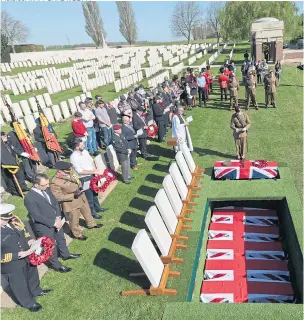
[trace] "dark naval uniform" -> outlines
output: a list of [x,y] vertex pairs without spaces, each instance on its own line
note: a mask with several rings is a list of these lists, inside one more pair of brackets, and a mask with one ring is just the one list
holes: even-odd
[[40,285],[37,267],[30,264],[28,257],[18,259],[18,253],[21,251],[25,251],[29,249],[28,242],[30,238],[29,234],[26,232],[24,224],[18,218],[14,217],[7,225],[1,227],[1,273],[8,283],[14,296],[22,307],[31,308],[36,305],[35,297],[42,295],[43,291],[40,287]]

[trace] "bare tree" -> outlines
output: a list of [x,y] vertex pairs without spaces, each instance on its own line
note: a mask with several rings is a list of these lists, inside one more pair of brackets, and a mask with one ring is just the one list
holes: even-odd
[[137,39],[137,28],[135,20],[135,15],[130,1],[116,1],[116,3],[119,14],[120,19],[119,24],[120,32],[130,45],[135,43]]
[[189,44],[191,37],[191,33],[194,27],[198,25],[201,19],[201,13],[198,2],[188,1],[190,2],[181,2],[177,3],[174,9],[172,16],[171,24],[170,28],[174,36],[178,37],[183,36],[187,39]]
[[86,2],[83,2],[82,5],[83,12],[85,19],[86,22],[85,29],[87,33],[92,39],[98,48],[99,47],[103,47],[106,45],[105,42],[106,33],[105,32],[102,19],[100,13],[98,5],[98,2],[90,1]]
[[11,46],[14,53],[15,53],[15,46],[17,43],[21,43],[26,41],[28,39],[30,32],[27,26],[24,25],[21,21],[17,20],[14,19],[7,11],[3,10],[2,9],[1,16],[1,33],[2,33],[7,37],[9,45]]
[[213,2],[210,6],[208,10],[207,15],[208,22],[213,33],[216,35],[217,39],[217,43],[219,43],[219,40],[221,36],[220,31],[221,26],[220,21],[220,13],[222,9],[222,3],[218,2]]

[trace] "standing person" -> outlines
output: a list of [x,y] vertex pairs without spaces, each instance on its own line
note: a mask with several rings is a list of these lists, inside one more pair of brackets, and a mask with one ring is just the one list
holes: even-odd
[[122,134],[122,130],[120,125],[118,124],[113,125],[114,133],[112,140],[112,144],[117,156],[119,163],[121,166],[122,178],[124,183],[129,184],[131,183],[130,164],[130,159],[129,155],[131,154],[131,149],[128,148],[128,143],[124,136]]
[[235,143],[236,151],[238,160],[245,160],[246,151],[247,139],[247,134],[248,130],[250,127],[250,120],[247,114],[241,112],[241,109],[238,105],[235,109],[235,113],[232,115],[230,123],[230,127],[233,131],[233,135]]
[[34,229],[37,237],[47,236],[52,239],[55,243],[53,254],[49,261],[55,270],[62,273],[70,272],[73,268],[66,267],[61,264],[58,259],[58,251],[63,260],[80,258],[80,254],[70,254],[65,241],[64,234],[62,229],[61,212],[58,201],[57,200],[52,193],[49,187],[49,178],[44,174],[37,174],[33,180],[33,186],[29,192],[24,196],[24,204],[27,209],[29,217],[30,217],[34,225]]
[[126,100],[126,99],[125,95],[121,95],[120,98],[120,102],[118,104],[118,108],[122,115],[123,114],[124,114],[132,116],[132,110],[130,105]]
[[234,73],[231,73],[231,76],[229,80],[228,87],[230,95],[230,108],[229,110],[231,111],[233,107],[233,103],[235,108],[237,105],[238,107],[238,100],[239,82],[237,78],[236,78]]
[[103,133],[103,142],[106,148],[107,147],[108,147],[111,142],[112,130],[112,126],[111,121],[106,108],[105,109],[105,104],[103,100],[98,100],[97,103],[97,108],[95,112],[96,116],[97,119],[99,123],[100,129]]
[[28,256],[30,248],[34,241],[26,230],[24,224],[17,216],[13,215],[13,211],[15,210],[15,206],[11,204],[7,204],[1,203],[0,208],[1,244],[1,275],[8,283],[13,295],[16,299],[21,307],[28,309],[31,312],[39,312],[43,307],[35,301],[36,297],[47,295],[53,289],[41,289],[37,267],[30,264]]
[[187,127],[189,124],[183,117],[184,112],[184,108],[180,106],[177,110],[176,114],[173,116],[172,121],[172,137],[177,137],[178,141],[178,145],[175,148],[176,153],[177,151],[181,150],[182,146],[184,145],[188,145],[191,152],[193,149],[191,138]]
[[244,54],[244,60],[247,61],[248,61],[249,57],[248,51],[246,50]]
[[102,226],[100,224],[96,224],[91,214],[90,208],[86,197],[83,191],[82,186],[77,174],[72,170],[72,164],[64,161],[58,161],[56,164],[57,173],[56,174],[51,181],[50,188],[52,192],[55,197],[61,204],[63,211],[67,214],[70,228],[75,239],[83,241],[89,238],[82,234],[81,228],[79,224],[80,215],[82,215],[86,223],[88,229],[99,228]]
[[268,72],[268,65],[265,59],[264,59],[261,64],[261,73],[260,71],[261,77],[261,83],[264,83],[264,78],[265,76]]
[[143,130],[143,134],[138,136],[139,147],[141,154],[144,159],[148,159],[152,157],[147,151],[147,138],[148,136],[147,131],[148,127],[146,123],[146,121],[142,116],[144,109],[143,107],[138,107],[136,111],[136,112],[133,113],[133,117],[132,120],[133,127],[136,132],[141,129]]
[[113,126],[114,124],[118,123],[118,120],[117,113],[116,109],[113,104],[113,101],[109,101],[108,104],[105,105],[105,107],[107,111],[108,115],[110,119],[111,125],[110,135],[111,137],[110,141],[112,141],[112,137],[114,133]]
[[172,101],[173,103],[169,88],[164,84],[162,85],[163,91],[161,95],[163,104],[164,104],[166,110],[164,115],[165,119],[165,125],[166,129],[168,127],[170,123],[171,115]]
[[163,142],[163,140],[166,134],[165,120],[164,117],[164,111],[160,104],[161,100],[160,96],[155,96],[153,99],[153,103],[152,107],[153,111],[154,119],[157,125],[158,129],[158,142]]
[[[83,184],[91,180],[95,174],[104,174],[98,169],[97,169],[93,159],[88,152],[84,147],[84,143],[77,139],[74,143],[74,150],[70,157],[70,161],[73,166],[74,170],[78,173],[80,180]],[[99,202],[97,193],[89,188],[85,190],[85,194],[87,198],[92,215],[94,219],[99,219],[102,217],[96,212],[104,212],[108,209],[101,207]]]
[[221,96],[221,100],[222,102],[225,95],[225,101],[227,101],[227,91],[228,83],[229,79],[227,75],[224,74],[224,68],[221,68],[220,70],[221,74],[218,79],[218,80],[220,87]]
[[83,102],[79,102],[79,111],[82,115],[82,120],[87,130],[88,134],[87,139],[85,145],[86,149],[93,155],[98,155],[97,148],[96,133],[95,135],[94,122],[95,116],[91,110],[87,108],[85,103]]
[[265,98],[265,104],[267,109],[269,105],[269,101],[273,108],[276,108],[275,98],[276,96],[276,88],[278,80],[277,79],[274,75],[272,70],[269,70],[269,74],[268,75],[264,77]]
[[253,74],[250,72],[247,78],[245,86],[246,88],[246,95],[247,99],[246,104],[246,110],[248,110],[250,105],[250,100],[257,111],[258,109],[259,111],[258,105],[256,99],[256,87],[257,85]]
[[3,179],[7,186],[7,191],[13,195],[20,196],[19,191],[13,179],[12,174],[9,170],[9,167],[13,169],[19,167],[19,168],[15,175],[20,186],[23,192],[31,190],[27,186],[25,182],[25,177],[24,172],[23,165],[18,163],[16,155],[7,142],[7,135],[3,132],[1,132],[1,170],[3,174]]
[[83,123],[82,120],[82,115],[78,110],[74,115],[74,119],[71,124],[72,124],[72,128],[74,136],[74,137],[79,138],[81,138],[84,142],[87,138],[88,134],[87,129]]
[[205,90],[206,83],[206,79],[202,71],[199,76],[200,77],[197,77],[198,92],[199,98],[199,105],[201,108],[202,100],[203,102],[206,107],[206,88]]
[[279,86],[281,78],[282,69],[281,64],[279,60],[278,59],[275,65],[275,76],[277,79],[277,86]]
[[42,130],[40,120],[39,118],[35,120],[36,124],[36,126],[33,131],[33,133],[35,140],[41,144],[41,146],[44,150],[48,156],[48,161],[49,159],[48,166],[50,168],[54,168],[56,163],[56,161],[55,152],[48,149],[46,145],[44,136]]
[[130,166],[134,171],[138,171],[137,162],[137,145],[138,145],[136,132],[132,126],[132,118],[131,118],[127,116],[123,116],[122,119],[123,124],[121,128],[122,130],[122,135],[124,136],[128,143],[128,147],[131,151],[130,156]]
[[257,84],[261,84],[262,83],[261,76],[261,64],[260,60],[259,60],[255,67],[256,69],[257,80]]
[[205,73],[207,77],[208,87],[209,85],[209,94],[213,92],[213,81],[214,83],[212,72],[210,69],[210,65],[207,65],[206,69],[207,67],[207,69],[206,73]]

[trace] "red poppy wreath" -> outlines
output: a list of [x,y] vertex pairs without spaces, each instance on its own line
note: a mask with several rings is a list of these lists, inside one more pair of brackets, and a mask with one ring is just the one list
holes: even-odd
[[253,166],[254,166],[258,168],[262,168],[266,167],[268,162],[265,160],[255,160],[253,164]]
[[106,190],[112,181],[116,180],[116,176],[114,172],[113,171],[109,169],[105,169],[102,175],[98,175],[91,179],[90,184],[90,189],[96,193],[103,192]]
[[154,137],[156,136],[158,132],[158,128],[157,125],[153,124],[149,126],[147,130],[147,133],[149,137]]
[[36,240],[42,239],[41,242],[42,253],[40,255],[35,253],[30,254],[29,256],[29,260],[32,265],[36,266],[40,265],[48,260],[52,255],[53,250],[54,246],[54,243],[52,239],[46,236],[44,236],[39,238]]

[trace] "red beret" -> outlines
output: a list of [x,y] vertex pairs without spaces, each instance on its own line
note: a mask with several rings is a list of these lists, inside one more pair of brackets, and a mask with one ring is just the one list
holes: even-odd
[[121,125],[119,124],[115,124],[113,127],[113,128],[115,131],[121,129]]

